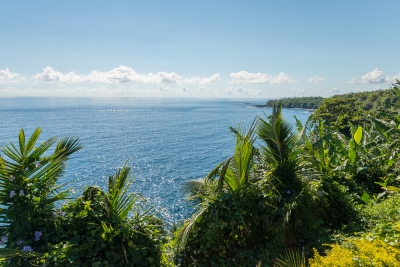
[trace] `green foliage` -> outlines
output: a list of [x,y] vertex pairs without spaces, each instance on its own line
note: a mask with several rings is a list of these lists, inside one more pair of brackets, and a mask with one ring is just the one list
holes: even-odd
[[203,183],[190,183],[192,197],[201,201],[197,210],[179,231],[177,238],[177,253],[175,263],[185,267],[190,264],[198,266],[244,266],[255,265],[258,257],[268,257],[263,254],[264,248],[260,247],[258,237],[263,239],[268,228],[262,214],[266,210],[263,206],[265,201],[264,197],[260,197],[259,187],[254,185],[251,169],[255,156],[257,152],[253,145],[254,141],[254,126],[246,134],[241,129],[232,131],[236,134],[236,144],[233,156],[220,164],[206,177]]
[[[26,142],[24,131],[20,131],[18,147],[12,143],[1,150],[6,158],[0,158],[0,199],[2,203],[1,216],[2,243],[7,247],[0,250],[0,258],[7,259],[2,265],[9,266],[72,266],[160,266],[161,257],[160,250],[165,234],[162,221],[152,213],[152,209],[139,194],[129,192],[133,179],[130,174],[130,168],[125,166],[109,177],[107,193],[96,187],[90,187],[85,190],[82,196],[74,201],[66,203],[61,209],[55,210],[54,202],[65,199],[68,191],[62,191],[57,181],[64,171],[68,157],[82,147],[76,138],[64,138],[59,140],[52,138],[35,147],[41,131],[39,127]],[[53,153],[45,156],[46,152],[52,145],[56,145]]]
[[340,130],[344,134],[349,135],[350,131],[350,123],[363,126],[367,122],[369,121],[368,117],[381,117],[380,113],[398,111],[400,107],[400,82],[398,81],[389,89],[370,92],[363,92],[338,95],[323,100],[322,104],[315,111],[311,117],[315,120],[321,119],[330,126]]
[[[1,150],[6,157],[2,161],[2,168],[0,168],[0,200],[2,204],[0,211],[3,240],[7,249],[29,252],[43,252],[47,250],[47,244],[58,242],[58,237],[55,225],[55,216],[53,212],[55,202],[64,199],[67,195],[67,191],[62,191],[60,186],[56,184],[64,170],[69,156],[82,147],[76,138],[64,138],[57,141],[57,137],[51,138],[37,146],[36,144],[41,132],[38,127],[26,142],[24,130],[20,130],[18,146],[12,143]],[[11,265],[25,266],[26,264],[20,255],[19,254],[11,260]],[[53,153],[49,155],[44,155],[55,143],[56,145]]]
[[270,107],[274,107],[274,103],[278,103],[278,102],[282,103],[282,107],[285,108],[292,108],[313,109],[317,109],[321,104],[324,98],[320,97],[291,97],[289,98],[282,98],[278,100],[271,100],[267,101],[267,105]]
[[[191,194],[189,198],[197,203],[197,210],[178,232],[175,262],[181,266],[265,266],[270,264],[287,248],[304,250],[305,256],[311,256],[313,246],[322,251],[322,244],[330,242],[339,233],[347,235],[351,233],[373,229],[372,222],[377,220],[377,215],[385,217],[382,213],[374,210],[367,211],[371,205],[377,208],[387,195],[391,200],[393,193],[398,191],[397,184],[399,146],[399,118],[390,114],[385,114],[385,119],[370,118],[369,123],[362,126],[355,126],[349,122],[349,135],[343,134],[338,127],[331,127],[322,120],[310,120],[304,125],[297,121],[298,134],[294,134],[291,125],[284,121],[281,115],[281,106],[274,105],[271,116],[264,118],[259,118],[249,132],[244,134],[242,130],[232,130],[237,139],[233,156],[220,164],[202,181],[193,181],[188,183],[186,188]],[[391,217],[399,211],[391,206]],[[247,258],[241,255],[251,255]]]
[[[369,256],[357,253],[357,246],[374,255],[376,262],[394,261],[389,251],[398,251],[400,240],[400,186],[400,117],[398,111],[399,81],[390,90],[333,97],[325,101],[315,115],[304,125],[297,119],[297,134],[282,116],[282,104],[274,104],[271,115],[256,119],[248,131],[230,128],[236,139],[232,156],[219,164],[203,179],[185,182],[184,188],[188,201],[196,208],[191,217],[167,236],[162,221],[153,214],[152,209],[140,195],[129,190],[133,180],[126,165],[109,177],[107,191],[94,187],[87,188],[80,197],[55,210],[54,203],[68,196],[56,182],[62,174],[69,156],[82,147],[76,138],[50,139],[35,148],[40,132],[38,128],[27,142],[24,132],[20,132],[18,146],[12,143],[1,150],[5,157],[0,157],[0,199],[3,205],[0,210],[2,242],[7,248],[0,250],[0,258],[10,259],[1,263],[6,266],[166,266],[305,266],[305,257],[311,257],[313,248],[317,248],[313,264],[349,265],[367,262]],[[322,244],[338,240],[342,245],[334,245],[326,258],[320,255],[323,251]],[[54,145],[56,150],[51,154],[45,152]],[[355,255],[361,255],[364,259],[354,261]],[[374,250],[385,253],[381,258]]]
[[58,230],[61,236],[61,240],[65,240],[57,245],[44,257],[47,264],[62,266],[141,266],[160,266],[160,248],[162,241],[162,222],[150,213],[151,207],[145,210],[143,205],[134,193],[127,193],[132,181],[129,174],[130,168],[124,166],[113,175],[109,177],[108,192],[104,192],[96,187],[90,187],[86,189],[81,197],[70,203],[65,204],[60,211],[61,215],[58,222]]
[[378,224],[390,223],[394,223],[400,221],[400,195],[394,195],[384,199],[380,199],[376,201],[372,200],[370,204],[363,206],[360,215],[362,219],[363,228],[368,229],[372,229]]
[[[193,194],[199,202],[197,210],[179,231],[177,247],[176,263],[186,266],[254,266],[260,261],[266,264],[270,262],[286,247],[295,247],[314,244],[320,236],[321,231],[318,227],[322,224],[317,218],[318,211],[315,205],[317,199],[316,190],[320,185],[318,181],[307,176],[303,169],[306,165],[299,157],[301,150],[300,138],[292,133],[292,126],[283,120],[281,113],[281,106],[275,106],[270,117],[259,119],[255,125],[245,135],[242,130],[233,130],[237,140],[233,156],[216,167],[205,179],[203,184],[196,183]],[[261,148],[255,148],[253,134],[254,130],[262,143]]]

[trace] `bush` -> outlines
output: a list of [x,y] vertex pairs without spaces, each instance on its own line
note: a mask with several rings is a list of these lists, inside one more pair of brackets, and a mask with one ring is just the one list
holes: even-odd
[[[107,193],[96,187],[89,187],[80,198],[66,204],[59,210],[55,210],[54,203],[66,198],[69,192],[61,190],[57,183],[65,168],[68,157],[82,147],[76,138],[49,139],[35,148],[35,144],[39,137],[41,130],[39,127],[26,142],[24,131],[20,130],[19,147],[12,143],[1,150],[7,158],[0,158],[0,199],[2,203],[1,212],[1,244],[7,248],[0,250],[0,257],[8,260],[1,263],[6,266],[35,266],[40,265],[75,266],[160,266],[161,257],[160,248],[164,240],[163,222],[151,213],[152,208],[146,206],[145,201],[139,194],[129,193],[129,188],[133,181],[130,174],[130,168],[125,166],[109,177]],[[47,156],[43,155],[54,143],[56,146],[54,152]]]
[[[258,199],[242,195],[225,193],[213,202],[209,204],[207,208],[197,220],[193,226],[192,231],[188,239],[185,247],[177,254],[176,263],[180,266],[256,266],[259,259],[265,262],[269,262],[274,251],[268,251],[266,245],[268,241],[272,241],[274,237],[268,234],[275,231],[269,221],[265,220],[266,211],[265,204]],[[276,246],[283,246],[282,242]]]
[[328,256],[321,256],[316,249],[314,258],[309,261],[311,267],[330,267],[371,266],[400,266],[400,249],[391,246],[381,240],[377,239],[370,241],[363,238],[358,239],[348,240],[341,245],[338,244],[330,245],[331,249],[326,252]]
[[[162,221],[151,214],[147,214],[150,210],[141,213],[139,208],[134,208],[133,205],[140,206],[141,204],[134,195],[126,193],[130,183],[128,176],[130,169],[124,166],[114,176],[110,176],[109,183],[110,192],[104,192],[96,187],[89,187],[80,198],[70,203],[65,204],[60,211],[60,216],[58,222],[58,228],[62,242],[56,245],[50,252],[46,253],[44,263],[60,266],[137,266],[160,266],[161,255],[160,250],[164,236]],[[133,209],[133,217],[124,211],[131,212]],[[117,190],[123,195],[113,194]],[[111,186],[113,183],[116,187]]]

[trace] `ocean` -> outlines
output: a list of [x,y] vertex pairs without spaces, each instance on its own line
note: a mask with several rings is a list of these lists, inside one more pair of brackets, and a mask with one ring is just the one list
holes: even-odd
[[[78,136],[85,147],[72,156],[68,164],[65,175],[60,179],[60,183],[67,183],[66,187],[73,189],[73,196],[79,196],[87,186],[96,185],[104,189],[109,175],[113,173],[125,163],[132,167],[136,179],[130,190],[140,193],[155,205],[154,209],[170,224],[188,217],[192,211],[185,201],[181,191],[182,182],[203,177],[219,163],[232,155],[234,147],[234,137],[228,128],[240,126],[248,128],[257,116],[270,115],[271,109],[252,107],[265,103],[268,99],[246,100],[211,99],[129,98],[0,98],[0,146],[8,145],[10,141],[18,143],[19,130],[23,128],[27,137],[39,126],[43,129],[40,142],[54,136]],[[283,115],[289,122],[294,123],[294,115],[304,123],[311,113],[305,110],[293,109],[283,109]]]

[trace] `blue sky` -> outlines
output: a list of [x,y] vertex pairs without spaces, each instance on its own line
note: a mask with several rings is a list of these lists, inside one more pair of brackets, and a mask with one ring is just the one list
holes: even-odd
[[335,94],[388,88],[395,79],[400,79],[399,26],[398,15],[400,1],[231,1],[63,1],[40,1],[3,1],[0,10],[0,96],[146,96],[219,97],[262,98],[317,95],[328,96]]

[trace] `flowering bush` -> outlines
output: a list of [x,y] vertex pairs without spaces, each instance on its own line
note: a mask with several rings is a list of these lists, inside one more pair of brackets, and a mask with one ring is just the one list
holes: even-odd
[[[26,252],[43,252],[47,250],[47,244],[58,242],[58,238],[53,211],[55,202],[66,197],[68,192],[60,190],[56,184],[64,170],[69,156],[81,148],[78,139],[72,138],[51,138],[35,147],[41,131],[38,127],[30,138],[26,142],[24,131],[20,130],[18,147],[12,143],[1,150],[6,157],[1,160],[0,173],[0,200],[3,206],[0,210],[1,222],[2,244],[8,249]],[[21,266],[29,264],[20,257],[16,257],[9,261],[11,265]],[[43,155],[52,145],[56,145],[53,153],[47,156]]]
[[379,239],[368,240],[363,238],[359,238],[357,239],[349,239],[341,245],[338,244],[330,245],[331,250],[327,251],[327,256],[321,256],[316,249],[315,252],[314,258],[309,260],[310,267],[317,267],[321,266],[328,267],[330,266],[335,267],[367,266],[375,266],[379,267],[390,266],[400,266],[400,249],[389,245],[383,241]]
[[69,156],[82,147],[77,139],[67,138],[59,140],[53,153],[47,157],[43,155],[58,139],[52,138],[35,147],[42,129],[38,128],[26,143],[23,129],[19,133],[19,148],[12,143],[1,150],[7,158],[0,158],[0,200],[3,206],[0,210],[1,226],[1,245],[7,248],[0,251],[0,256],[8,260],[3,262],[8,266],[51,266],[55,265],[60,266],[160,266],[160,247],[163,241],[163,232],[162,221],[150,213],[151,208],[145,209],[144,200],[139,195],[127,192],[133,181],[130,175],[130,168],[124,166],[116,174],[109,177],[108,193],[94,187],[89,187],[80,198],[64,205],[61,210],[55,210],[54,203],[65,198],[68,192],[60,190],[56,183],[64,170]]

